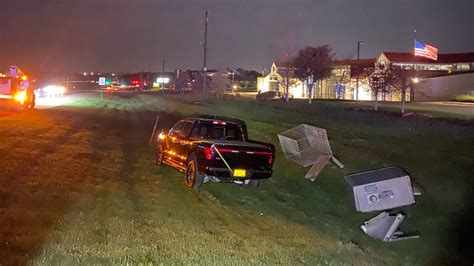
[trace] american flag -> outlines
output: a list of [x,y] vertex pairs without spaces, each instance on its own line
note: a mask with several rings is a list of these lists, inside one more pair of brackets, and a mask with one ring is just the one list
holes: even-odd
[[414,55],[417,56],[427,58],[436,61],[438,56],[438,50],[436,47],[426,44],[423,43],[419,41],[415,40],[415,44]]

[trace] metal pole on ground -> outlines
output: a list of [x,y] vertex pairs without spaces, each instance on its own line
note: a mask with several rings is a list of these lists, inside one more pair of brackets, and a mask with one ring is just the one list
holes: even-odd
[[154,126],[152,132],[149,142],[149,145],[150,147],[153,141],[154,136],[156,132],[156,128],[158,123],[159,117],[159,113],[156,118]]

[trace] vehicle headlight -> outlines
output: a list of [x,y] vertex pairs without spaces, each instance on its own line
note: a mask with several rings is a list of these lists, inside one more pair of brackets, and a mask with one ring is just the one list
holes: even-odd
[[27,98],[26,93],[25,91],[21,91],[21,92],[16,93],[14,97],[15,101],[22,102],[24,102],[26,99]]
[[165,139],[165,134],[164,133],[160,133],[158,137],[160,137],[158,138],[162,140]]

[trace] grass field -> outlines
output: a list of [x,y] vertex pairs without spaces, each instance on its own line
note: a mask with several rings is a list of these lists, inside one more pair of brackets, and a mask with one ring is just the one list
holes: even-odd
[[[303,102],[258,102],[246,100],[224,102],[196,95],[108,95],[103,99],[91,94],[85,94],[82,99],[61,107],[24,113],[0,118],[0,170],[0,264],[154,264],[244,264],[403,265],[472,264],[474,260],[473,250],[474,163],[472,159],[474,144],[474,121],[467,108],[460,112],[449,109],[423,108],[418,105],[408,106],[408,110],[424,113],[404,118],[394,114],[395,106],[383,105],[380,114],[365,110],[367,106],[350,102],[317,101],[310,106]],[[202,114],[212,114],[239,117],[247,122],[250,135],[253,139],[275,143],[277,150],[274,176],[254,191],[227,184],[206,184],[199,190],[185,188],[183,174],[168,167],[155,167],[154,150],[147,145],[156,114],[160,114],[160,127],[169,128],[178,118]],[[394,164],[404,167],[424,192],[415,205],[402,209],[407,215],[403,230],[420,232],[420,239],[391,243],[382,243],[371,239],[362,233],[358,226],[377,213],[358,214],[351,203],[344,179],[345,174]],[[284,159],[276,134],[301,123],[327,128],[335,155],[345,164],[344,170],[329,165],[315,183],[303,179],[306,169]]]

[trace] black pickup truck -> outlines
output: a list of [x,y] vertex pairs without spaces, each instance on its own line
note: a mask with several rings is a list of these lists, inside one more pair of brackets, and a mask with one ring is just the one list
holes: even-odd
[[161,165],[165,163],[186,173],[185,182],[188,187],[198,188],[201,184],[209,181],[234,183],[249,187],[257,187],[262,179],[267,179],[271,177],[273,163],[275,159],[275,149],[273,144],[249,140],[245,122],[241,120],[222,117],[184,118],[175,124],[168,133],[163,132],[159,134],[156,155],[156,164]]

